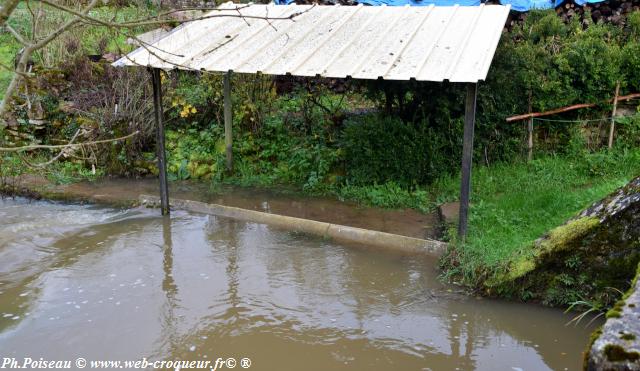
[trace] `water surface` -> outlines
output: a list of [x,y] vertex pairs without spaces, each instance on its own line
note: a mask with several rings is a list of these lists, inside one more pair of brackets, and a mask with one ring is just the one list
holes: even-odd
[[[441,230],[438,216],[436,212],[424,213],[411,209],[386,209],[362,206],[352,202],[341,201],[331,197],[315,196],[311,197],[303,195],[293,189],[280,188],[276,190],[271,189],[225,185],[212,186],[212,182],[186,181],[169,182],[169,197],[219,204],[270,213],[398,234],[411,237],[439,239]],[[81,199],[100,202],[129,204],[138,200],[141,194],[157,195],[159,191],[158,180],[154,178],[132,179],[107,178],[94,182],[82,182],[63,185],[54,185],[44,178],[28,176],[21,180],[26,185],[36,189],[44,186],[48,194],[52,193],[62,198]]]
[[564,326],[572,318],[558,310],[464,296],[437,281],[436,262],[429,258],[336,244],[319,238],[275,229],[263,225],[174,211],[170,219],[159,217],[156,210],[135,209],[125,210],[45,202],[18,200],[0,200],[0,356],[71,360],[81,357],[91,360],[214,360],[219,357],[251,358],[251,370],[578,370],[591,328]]

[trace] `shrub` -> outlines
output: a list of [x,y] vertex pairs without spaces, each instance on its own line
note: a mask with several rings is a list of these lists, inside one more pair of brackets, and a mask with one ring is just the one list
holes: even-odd
[[[451,146],[451,138],[447,134],[435,130],[426,123],[414,124],[404,122],[394,117],[374,115],[367,115],[348,119],[342,136],[341,144],[344,149],[347,181],[353,185],[382,184],[391,180],[404,187],[414,187],[418,185],[427,183],[444,173],[450,172],[458,163],[457,156],[446,157],[446,149]],[[450,131],[460,133],[461,122],[453,120]],[[455,140],[455,148],[460,148]]]

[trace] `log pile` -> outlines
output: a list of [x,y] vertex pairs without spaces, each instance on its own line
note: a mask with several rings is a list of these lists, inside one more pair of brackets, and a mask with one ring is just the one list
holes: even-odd
[[590,12],[592,22],[603,22],[623,26],[626,19],[625,15],[631,12],[640,10],[640,0],[631,0],[625,1],[614,0],[605,2],[590,4],[586,4],[581,7],[569,2],[556,10],[566,23],[576,16],[578,16],[582,20],[587,12]]
[[[604,22],[620,26],[624,26],[626,22],[626,15],[631,12],[640,10],[640,0],[610,0],[597,3],[589,3],[581,6],[575,3],[574,0],[567,0],[555,9],[557,14],[562,18],[565,23],[570,23],[576,16],[582,24]],[[162,4],[171,8],[178,9],[196,7],[210,7],[216,3],[212,0],[164,0]],[[295,0],[294,4],[347,5],[357,5],[359,0]],[[507,29],[511,29],[514,25],[522,23],[526,19],[528,12],[520,12],[512,11],[507,22]],[[500,4],[500,0],[481,0],[481,2],[488,4]],[[271,0],[256,0],[255,3],[267,3]]]
[[[577,4],[573,0],[568,0],[560,6],[556,8],[556,12],[566,24],[577,18],[584,25],[591,23],[610,23],[619,26],[626,26],[626,15],[632,12],[640,10],[640,0],[611,0],[598,3],[590,3],[582,6]],[[528,13],[524,13],[512,12],[507,25],[509,29],[515,25],[523,22],[526,18]]]

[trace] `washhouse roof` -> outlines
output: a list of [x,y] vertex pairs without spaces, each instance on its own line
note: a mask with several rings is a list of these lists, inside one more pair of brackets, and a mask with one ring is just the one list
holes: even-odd
[[315,76],[338,78],[433,81],[474,82],[485,79],[511,7],[498,5],[464,6],[429,6],[425,7],[281,5],[236,4],[229,2],[208,13],[201,19],[185,23],[154,42],[146,44],[115,62],[115,66],[144,66],[168,70],[175,69],[278,75]]

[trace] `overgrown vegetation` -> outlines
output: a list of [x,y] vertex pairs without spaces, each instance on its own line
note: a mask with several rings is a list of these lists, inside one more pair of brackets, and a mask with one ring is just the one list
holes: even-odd
[[[75,56],[100,55],[107,53],[118,53],[131,50],[131,46],[126,43],[126,37],[119,33],[104,27],[94,26],[90,27],[75,27],[71,32],[63,34],[33,56],[37,67],[58,69],[61,63]],[[21,2],[8,20],[8,24],[21,34],[29,39],[37,39],[50,32],[57,26],[72,16],[45,5],[41,14],[38,18],[34,35],[34,14],[38,14],[38,4],[33,3]],[[154,14],[153,8],[146,6],[140,7],[132,5],[123,6],[105,6],[94,9],[89,14],[100,19],[112,21],[123,21],[136,19],[144,15]],[[7,30],[0,30],[0,63],[7,67],[14,67],[16,53],[21,49],[20,45]],[[12,71],[0,67],[0,92],[4,92],[12,75]],[[145,28],[139,28],[133,32],[142,32]]]

